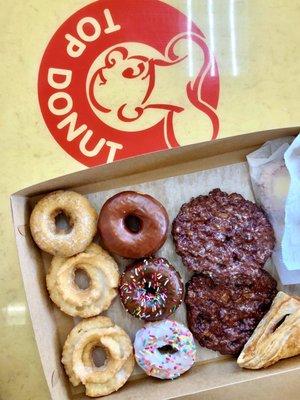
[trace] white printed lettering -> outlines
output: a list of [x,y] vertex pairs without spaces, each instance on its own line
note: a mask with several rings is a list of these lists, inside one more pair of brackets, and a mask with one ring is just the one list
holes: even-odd
[[88,142],[91,138],[93,134],[93,132],[92,130],[88,130],[81,140],[80,143],[79,147],[81,152],[86,156],[88,157],[92,157],[96,156],[100,152],[104,145],[106,141],[104,138],[101,138],[93,150],[87,150],[86,147]]
[[67,50],[68,55],[73,58],[75,58],[80,57],[83,53],[86,47],[86,45],[76,38],[69,34],[66,34],[65,37],[68,41]]
[[[67,48],[67,52],[69,56],[73,58],[77,58],[81,56],[85,50],[87,42],[92,42],[96,40],[100,37],[101,33],[101,26],[99,22],[95,18],[91,17],[83,17],[77,24],[76,28],[79,39],[70,34],[69,33],[65,35],[65,39],[68,41]],[[121,26],[115,23],[112,17],[111,13],[109,9],[105,9],[103,12],[104,16],[107,26],[104,30],[105,34],[109,34],[117,31],[121,29]],[[86,29],[89,24],[93,28],[93,32],[88,34]]]
[[[101,27],[98,21],[95,19],[91,17],[85,17],[78,22],[77,27],[77,32],[79,36],[82,40],[86,42],[90,42],[94,41],[99,38],[99,37],[101,33]],[[88,35],[84,30],[84,26],[88,24],[93,27],[94,31],[92,35]]]
[[[73,71],[64,69],[56,68],[49,68],[48,73],[48,82],[51,87],[55,89],[64,89],[68,87],[70,85],[72,77],[72,72]],[[57,78],[59,77],[63,77],[65,79],[62,81],[58,81]]]
[[107,159],[107,163],[110,163],[114,161],[115,155],[117,150],[119,150],[123,149],[123,145],[121,145],[121,144],[109,141],[108,142],[107,140],[106,145],[110,147],[109,152],[108,158]]
[[[62,92],[57,92],[53,94],[49,97],[48,103],[48,107],[51,113],[55,115],[65,115],[70,112],[73,106],[73,101],[71,97],[68,93]],[[65,100],[66,104],[63,108],[58,108],[54,103],[58,100]]]
[[121,29],[121,26],[117,24],[114,23],[111,13],[109,9],[105,9],[104,12],[104,16],[106,20],[107,24],[107,28],[104,29],[104,32],[107,34],[109,34],[117,31]]
[[78,114],[77,112],[73,112],[70,114],[57,125],[57,129],[62,129],[68,125],[67,141],[72,141],[82,134],[87,128],[87,125],[84,124],[76,128],[77,118],[78,118]]

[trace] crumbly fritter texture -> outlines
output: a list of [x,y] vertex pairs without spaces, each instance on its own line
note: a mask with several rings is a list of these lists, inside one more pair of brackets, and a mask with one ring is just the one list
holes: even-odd
[[238,193],[227,194],[216,188],[207,195],[194,198],[188,203],[183,204],[173,223],[172,233],[177,253],[182,257],[183,264],[189,269],[197,272],[212,271],[226,265],[231,265],[238,261],[245,263],[256,264],[258,268],[262,267],[271,254],[275,243],[274,233],[271,225],[262,209],[254,203],[245,199]]
[[188,325],[200,345],[219,352],[223,354],[238,355],[241,350],[250,337],[259,322],[269,309],[273,300],[277,293],[276,282],[269,273],[262,269],[257,268],[250,265],[242,266],[239,264],[231,267],[231,274],[226,274],[227,278],[223,281],[225,275],[222,269],[209,275],[201,274],[194,275],[186,286],[186,295],[185,300],[187,308]]

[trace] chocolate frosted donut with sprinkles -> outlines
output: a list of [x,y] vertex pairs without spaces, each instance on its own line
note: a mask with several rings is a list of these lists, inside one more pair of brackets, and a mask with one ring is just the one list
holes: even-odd
[[134,343],[135,357],[137,362],[141,368],[145,371],[147,375],[162,379],[175,379],[192,367],[195,361],[196,355],[196,349],[194,339],[192,333],[184,325],[172,320],[166,320],[147,324],[137,332]]
[[180,276],[173,266],[169,264],[167,260],[163,258],[146,258],[128,266],[120,278],[119,292],[121,300],[126,310],[132,315],[140,319],[147,321],[156,321],[164,319],[176,311],[183,300],[184,286]]

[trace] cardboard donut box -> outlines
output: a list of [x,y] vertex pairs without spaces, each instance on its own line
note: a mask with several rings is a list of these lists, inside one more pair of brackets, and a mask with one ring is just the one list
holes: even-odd
[[[59,338],[59,327],[54,311],[55,305],[51,302],[46,289],[42,253],[32,241],[28,224],[33,199],[48,192],[60,189],[72,189],[84,195],[101,189],[101,191],[117,188],[121,191],[122,187],[139,183],[155,181],[159,179],[207,170],[218,167],[245,162],[245,156],[268,140],[297,134],[300,128],[296,127],[247,134],[144,155],[85,170],[53,179],[24,189],[13,194],[11,200],[14,228],[22,275],[35,336],[44,372],[52,399],[56,400],[75,399],[87,399],[83,392],[74,392],[61,364],[61,346]],[[224,400],[245,399],[300,399],[300,356],[282,361],[266,369],[256,371],[244,370],[238,367],[234,358],[228,357],[220,357],[204,362],[198,362],[190,371],[173,381],[162,381],[150,378],[143,375],[131,380],[117,392],[106,397],[110,399],[146,400],[155,399],[159,400],[174,399],[220,399]]]

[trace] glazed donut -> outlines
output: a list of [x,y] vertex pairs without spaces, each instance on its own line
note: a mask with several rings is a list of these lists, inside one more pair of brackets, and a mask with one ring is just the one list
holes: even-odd
[[195,361],[196,355],[196,347],[192,333],[183,325],[173,320],[166,320],[147,324],[136,333],[134,344],[135,358],[140,367],[145,371],[147,375],[162,379],[173,379],[178,377],[191,368]]
[[[51,193],[47,195],[38,202],[31,213],[30,222],[30,227],[33,239],[39,248],[53,255],[58,255],[64,257],[69,257],[83,251],[91,243],[97,228],[97,215],[96,211],[85,197],[75,192],[59,190]],[[68,219],[71,228],[69,232],[61,231],[56,226],[55,219],[60,213],[64,213]]]
[[166,211],[162,204],[149,195],[137,193],[133,191],[125,191],[115,195],[105,202],[101,210],[98,222],[98,228],[103,242],[106,248],[111,252],[123,257],[135,259],[151,255],[157,251],[162,246],[166,239],[169,222],[168,216]]
[[[80,321],[82,322],[75,326],[69,334],[63,348],[62,359],[66,372],[73,386],[78,386],[81,382],[85,387],[87,396],[95,397],[107,395],[117,390],[124,385],[132,373],[134,366],[133,348],[129,337],[125,331],[116,325],[107,317],[100,316]],[[97,367],[93,361],[92,352],[96,347],[101,347],[106,353],[106,361],[103,366]]]
[[119,288],[119,292],[121,300],[126,310],[132,315],[140,319],[147,321],[155,321],[163,319],[175,312],[183,300],[183,296],[184,288],[182,280],[179,274],[172,265],[171,266],[165,258],[149,258],[137,262],[133,265],[129,265],[121,276]]
[[284,210],[285,206],[286,198],[288,194],[290,183],[290,175],[285,163],[284,159],[273,161],[263,166],[259,179],[259,182],[257,188],[260,195],[260,201],[266,211],[272,214],[276,213],[278,216],[278,213],[282,214],[283,221],[282,222],[284,225],[284,219],[285,215]]
[[[119,278],[118,266],[114,260],[107,252],[93,242],[84,252],[70,258],[66,258],[55,256],[52,260],[50,269],[46,277],[47,287],[52,301],[65,313],[72,316],[78,316],[84,318],[95,316],[108,309],[113,299],[116,297]],[[89,279],[89,285],[85,290],[79,288],[75,281],[75,272],[78,270],[83,270]]]

